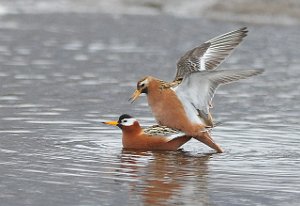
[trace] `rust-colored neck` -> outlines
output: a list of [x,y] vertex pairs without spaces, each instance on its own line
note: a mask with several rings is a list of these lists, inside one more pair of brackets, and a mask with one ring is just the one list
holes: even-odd
[[135,121],[133,125],[129,126],[123,126],[122,128],[122,132],[125,134],[129,134],[127,135],[134,134],[138,134],[142,132],[142,129],[137,121]]

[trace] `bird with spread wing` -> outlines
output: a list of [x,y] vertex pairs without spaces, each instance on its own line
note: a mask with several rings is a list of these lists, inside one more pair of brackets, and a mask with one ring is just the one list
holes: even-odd
[[216,37],[189,51],[180,58],[177,64],[177,70],[175,78],[172,82],[166,82],[151,76],[143,77],[137,84],[137,88],[131,98],[132,102],[136,100],[142,92],[147,95],[148,103],[158,124],[182,131],[188,136],[192,136],[218,152],[223,152],[221,147],[215,143],[207,129],[207,128],[215,126],[209,110],[212,106],[212,100],[217,88],[221,85],[230,83],[242,79],[262,73],[264,71],[260,69],[226,70],[215,70],[223,61],[240,43],[247,34],[247,28],[244,27]]

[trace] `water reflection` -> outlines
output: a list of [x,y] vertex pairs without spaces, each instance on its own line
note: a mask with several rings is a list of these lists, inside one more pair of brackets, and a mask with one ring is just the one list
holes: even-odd
[[[204,203],[208,201],[207,183],[208,169],[208,162],[211,156],[211,154],[204,155],[199,157],[190,156],[189,153],[181,150],[174,152],[149,152],[137,151],[123,150],[119,158],[121,163],[117,171],[120,178],[128,179],[128,177],[137,181],[132,181],[130,184],[131,195],[140,195],[144,205],[166,205],[173,202],[181,202],[190,203],[194,200],[189,198],[184,198],[186,194],[192,191],[197,194],[197,199]],[[189,181],[193,178],[193,182]]]

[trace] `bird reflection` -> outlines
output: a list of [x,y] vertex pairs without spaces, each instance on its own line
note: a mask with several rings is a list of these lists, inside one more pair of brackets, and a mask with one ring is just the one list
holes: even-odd
[[[207,184],[208,166],[207,164],[212,154],[208,154],[199,156],[193,156],[185,151],[165,152],[151,152],[123,150],[122,151],[119,158],[120,160],[119,168],[117,170],[118,179],[131,180],[127,182],[130,186],[129,199],[138,196],[143,201],[144,205],[167,205],[170,203],[174,203],[179,204],[184,203],[188,204],[195,203],[199,204],[199,201],[207,204],[208,200]],[[195,198],[191,199],[190,200],[191,192]]]

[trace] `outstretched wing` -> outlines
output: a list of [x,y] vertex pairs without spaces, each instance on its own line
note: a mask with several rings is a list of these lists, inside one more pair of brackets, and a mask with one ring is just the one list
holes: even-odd
[[210,103],[218,87],[223,84],[226,84],[242,79],[262,73],[265,70],[256,69],[258,70],[253,69],[251,70],[230,70],[210,71],[196,72],[192,73],[185,77],[180,85],[174,89],[176,94],[183,104],[188,116],[191,120],[195,122],[199,122],[199,117],[203,119],[200,119],[201,123],[204,123],[208,121],[203,114],[209,114]]
[[247,34],[248,31],[246,27],[244,27],[237,30],[232,31],[214,38],[191,50],[186,53],[181,57],[177,63],[177,70],[175,80],[182,79],[187,74],[197,71],[212,70],[216,68],[240,43]]
[[162,136],[169,137],[169,140],[171,140],[175,138],[180,137],[185,135],[184,133],[179,131],[179,130],[172,129],[168,127],[159,125],[154,125],[143,129],[144,133],[151,136]]

